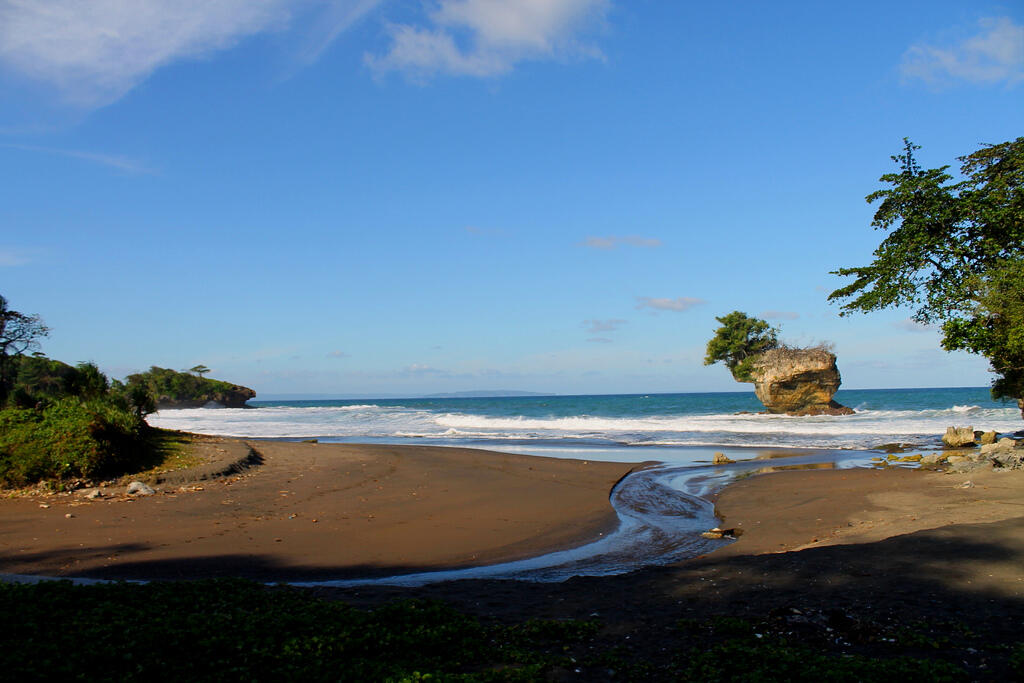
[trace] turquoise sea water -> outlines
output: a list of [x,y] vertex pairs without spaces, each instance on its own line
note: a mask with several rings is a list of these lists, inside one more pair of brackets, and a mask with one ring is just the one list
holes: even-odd
[[856,410],[856,415],[800,417],[758,414],[763,408],[752,392],[611,395],[294,401],[252,401],[253,409],[198,409],[162,411],[149,419],[156,426],[251,438],[316,439],[326,442],[373,442],[454,445],[568,455],[565,451],[646,451],[635,459],[664,459],[664,450],[685,447],[742,447],[863,449],[890,442],[902,442],[925,448],[936,447],[946,427],[952,425],[1009,433],[1024,428],[1016,403],[993,402],[986,387],[932,389],[840,390],[835,399]]

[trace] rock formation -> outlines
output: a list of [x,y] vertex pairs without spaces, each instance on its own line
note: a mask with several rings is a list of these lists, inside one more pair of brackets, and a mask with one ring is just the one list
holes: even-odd
[[246,402],[256,396],[256,392],[250,388],[238,385],[228,385],[224,383],[217,383],[225,385],[207,390],[200,394],[192,396],[188,396],[161,394],[157,396],[157,409],[193,408],[206,407],[211,402],[217,407],[225,408],[241,408],[246,407]]
[[975,433],[973,427],[959,427],[949,426],[942,438],[942,442],[948,447],[953,448],[973,447],[977,445]]
[[853,414],[853,410],[832,400],[841,383],[835,355],[823,348],[796,349],[784,347],[766,351],[754,362],[751,377],[755,385],[755,392],[769,413],[786,413],[792,415],[842,415]]

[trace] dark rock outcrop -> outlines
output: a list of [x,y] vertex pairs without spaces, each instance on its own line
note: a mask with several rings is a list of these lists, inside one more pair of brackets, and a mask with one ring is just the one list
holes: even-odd
[[842,415],[853,414],[853,410],[832,400],[841,383],[841,377],[837,367],[835,354],[822,348],[799,349],[787,348],[777,348],[765,352],[755,361],[751,377],[755,385],[755,392],[769,413],[784,413],[792,415]]
[[233,408],[241,408],[246,407],[246,402],[256,396],[256,392],[250,388],[238,385],[232,385],[220,388],[213,391],[194,398],[181,398],[165,395],[157,396],[157,410],[170,409],[206,407],[211,403],[216,405],[210,407]]

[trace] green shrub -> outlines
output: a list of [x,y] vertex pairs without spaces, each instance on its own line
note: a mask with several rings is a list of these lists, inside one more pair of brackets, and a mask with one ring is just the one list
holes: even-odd
[[117,401],[102,399],[85,400],[75,397],[65,397],[53,401],[39,409],[11,408],[0,410],[0,482],[9,485],[26,485],[45,479],[94,478],[121,472],[145,450],[144,430],[145,423]]

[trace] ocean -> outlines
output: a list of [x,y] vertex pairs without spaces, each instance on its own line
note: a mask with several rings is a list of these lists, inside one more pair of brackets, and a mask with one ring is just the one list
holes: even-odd
[[986,387],[975,388],[840,390],[835,399],[857,411],[855,415],[800,417],[758,414],[763,407],[751,391],[743,392],[471,398],[427,398],[367,400],[251,401],[252,409],[189,409],[160,411],[148,419],[153,426],[237,437],[377,443],[451,445],[543,455],[641,460],[673,460],[694,447],[746,447],[796,449],[869,449],[894,441],[922,449],[937,448],[947,426],[955,425],[1010,434],[1024,427],[1016,402],[993,402]]

